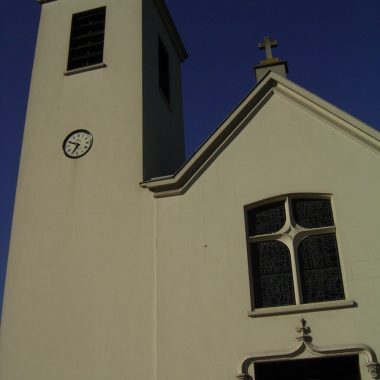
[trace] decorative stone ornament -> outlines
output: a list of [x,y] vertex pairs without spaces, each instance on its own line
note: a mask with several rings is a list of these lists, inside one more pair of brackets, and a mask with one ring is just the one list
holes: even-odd
[[298,334],[297,339],[300,343],[295,349],[288,351],[259,354],[251,355],[245,358],[239,366],[238,371],[237,379],[246,380],[252,380],[252,378],[248,372],[249,367],[257,362],[273,361],[296,358],[301,354],[306,351],[317,357],[332,357],[350,354],[351,355],[364,355],[367,361],[367,368],[370,375],[373,380],[380,380],[380,364],[378,363],[376,355],[374,351],[370,346],[362,344],[321,347],[317,346],[312,343],[311,329],[304,318],[300,320],[300,325],[296,330]]
[[369,372],[372,378],[373,379],[375,380],[380,379],[380,364],[378,363],[368,363],[367,366]]
[[301,319],[300,323],[300,327],[297,328],[297,332],[301,334],[297,337],[298,342],[299,341],[308,342],[308,343],[312,342],[312,338],[309,334],[311,333],[311,328],[307,326],[307,323],[305,319]]

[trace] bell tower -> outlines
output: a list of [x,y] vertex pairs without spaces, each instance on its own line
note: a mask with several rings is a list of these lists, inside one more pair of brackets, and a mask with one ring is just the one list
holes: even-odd
[[163,0],[40,0],[42,10],[31,85],[17,188],[0,333],[0,378],[12,380],[155,379],[155,253],[154,198],[138,185],[142,180],[172,174],[184,161],[184,142],[180,70],[180,63],[188,57]]

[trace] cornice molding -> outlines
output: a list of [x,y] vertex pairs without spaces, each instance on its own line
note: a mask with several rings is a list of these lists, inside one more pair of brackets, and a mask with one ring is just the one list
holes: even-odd
[[46,3],[53,2],[54,1],[58,1],[56,0],[37,0],[39,4],[40,3],[42,5]]
[[346,135],[360,142],[364,145],[376,152],[380,152],[380,142],[368,127],[363,125],[364,127],[358,129],[358,121],[361,125],[362,123],[338,109],[332,110],[332,105],[325,104],[325,107],[322,107],[321,104],[311,98],[294,91],[288,87],[279,84],[274,91],[278,95],[282,96],[295,103],[314,114],[319,118],[326,122],[332,127],[342,132]]

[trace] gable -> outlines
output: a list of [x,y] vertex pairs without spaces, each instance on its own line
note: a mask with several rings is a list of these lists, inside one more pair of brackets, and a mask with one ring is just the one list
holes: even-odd
[[345,192],[348,185],[352,189],[358,187],[355,193],[359,194],[364,183],[371,189],[376,188],[377,178],[376,173],[379,169],[378,153],[335,128],[331,128],[324,120],[278,94],[273,94],[261,110],[244,123],[244,127],[236,130],[204,165],[195,175],[196,180],[190,179],[190,185],[186,191],[190,197],[200,194],[207,199],[217,197],[223,192],[241,199],[242,204],[282,194],[302,191],[327,193],[336,192]]
[[[210,353],[217,347],[216,361],[212,367],[225,374],[235,363],[237,352],[270,351],[278,347],[278,342],[289,340],[285,326],[293,326],[295,316],[284,316],[256,313],[255,318],[249,319],[251,302],[249,268],[244,210],[245,206],[282,198],[294,198],[298,196],[325,197],[331,200],[334,225],[347,297],[344,301],[344,323],[342,316],[343,310],[322,311],[326,322],[330,327],[332,320],[343,325],[342,333],[334,332],[334,339],[345,341],[347,331],[352,331],[353,340],[371,341],[371,333],[356,329],[358,310],[351,307],[357,302],[360,306],[360,315],[369,315],[376,287],[368,287],[368,281],[378,275],[375,271],[380,261],[376,231],[380,228],[376,206],[380,189],[378,151],[362,140],[342,131],[341,127],[332,127],[321,115],[274,91],[257,112],[241,120],[239,126],[224,139],[194,175],[181,190],[182,196],[158,196],[156,202],[157,297],[158,311],[157,323],[160,331],[157,348],[170,351],[161,361],[163,368],[170,368],[171,361],[180,362],[185,372],[195,369],[208,370]],[[307,305],[297,305],[299,315],[308,312]],[[322,338],[328,341],[329,331]]]
[[[239,134],[263,115],[267,111],[272,112],[277,115],[282,125],[286,124],[290,127],[300,125],[301,121],[308,122],[305,118],[298,120],[298,116],[290,111],[296,109],[303,111],[302,115],[308,114],[321,121],[320,128],[311,133],[313,139],[329,129],[335,132],[339,135],[349,137],[345,141],[351,140],[363,147],[376,153],[380,152],[380,134],[376,131],[354,118],[289,81],[274,74],[270,73],[265,79],[256,86],[253,90],[226,119],[214,133],[185,164],[175,175],[163,178],[156,178],[142,183],[141,186],[147,188],[155,193],[155,197],[169,196],[183,194],[211,164],[219,155]],[[264,132],[258,127],[253,138],[257,141],[259,134],[264,133],[270,136],[273,132],[261,122]],[[297,130],[286,132],[295,134],[294,138],[299,133],[303,134],[307,133],[307,129]],[[279,98],[283,100],[282,105],[278,103]],[[293,119],[289,119],[286,115],[293,115]],[[280,136],[283,131],[278,131]],[[286,118],[287,123],[283,123]],[[337,141],[336,137],[333,141]]]

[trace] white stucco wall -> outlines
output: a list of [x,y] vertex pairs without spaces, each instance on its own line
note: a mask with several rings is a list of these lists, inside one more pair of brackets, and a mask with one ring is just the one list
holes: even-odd
[[[0,338],[0,379],[5,380],[129,379],[136,378],[151,379],[153,375],[153,235],[154,225],[152,196],[140,188],[142,173],[142,12],[141,1],[98,0],[57,0],[43,6],[25,130],[13,223]],[[65,77],[72,14],[105,5],[107,6],[104,52],[105,68]],[[87,155],[77,160],[68,159],[62,152],[62,143],[68,133],[79,128],[88,129],[94,136],[94,145]]]
[[[377,248],[379,182],[379,157],[375,152],[330,126],[312,114],[278,95],[274,95],[225,150],[216,159],[184,195],[157,199],[157,232],[158,380],[175,380],[180,373],[182,379],[209,379],[232,380],[237,374],[237,365],[249,354],[293,349],[297,345],[295,330],[301,317],[305,318],[312,329],[315,344],[323,346],[357,343],[365,343],[380,351],[379,313],[375,306],[380,296],[380,254]],[[250,301],[243,205],[284,193],[332,193],[332,202],[347,299],[357,301],[358,308],[307,312],[250,319],[247,314],[251,307]],[[362,377],[366,380],[368,375],[364,367]]]

